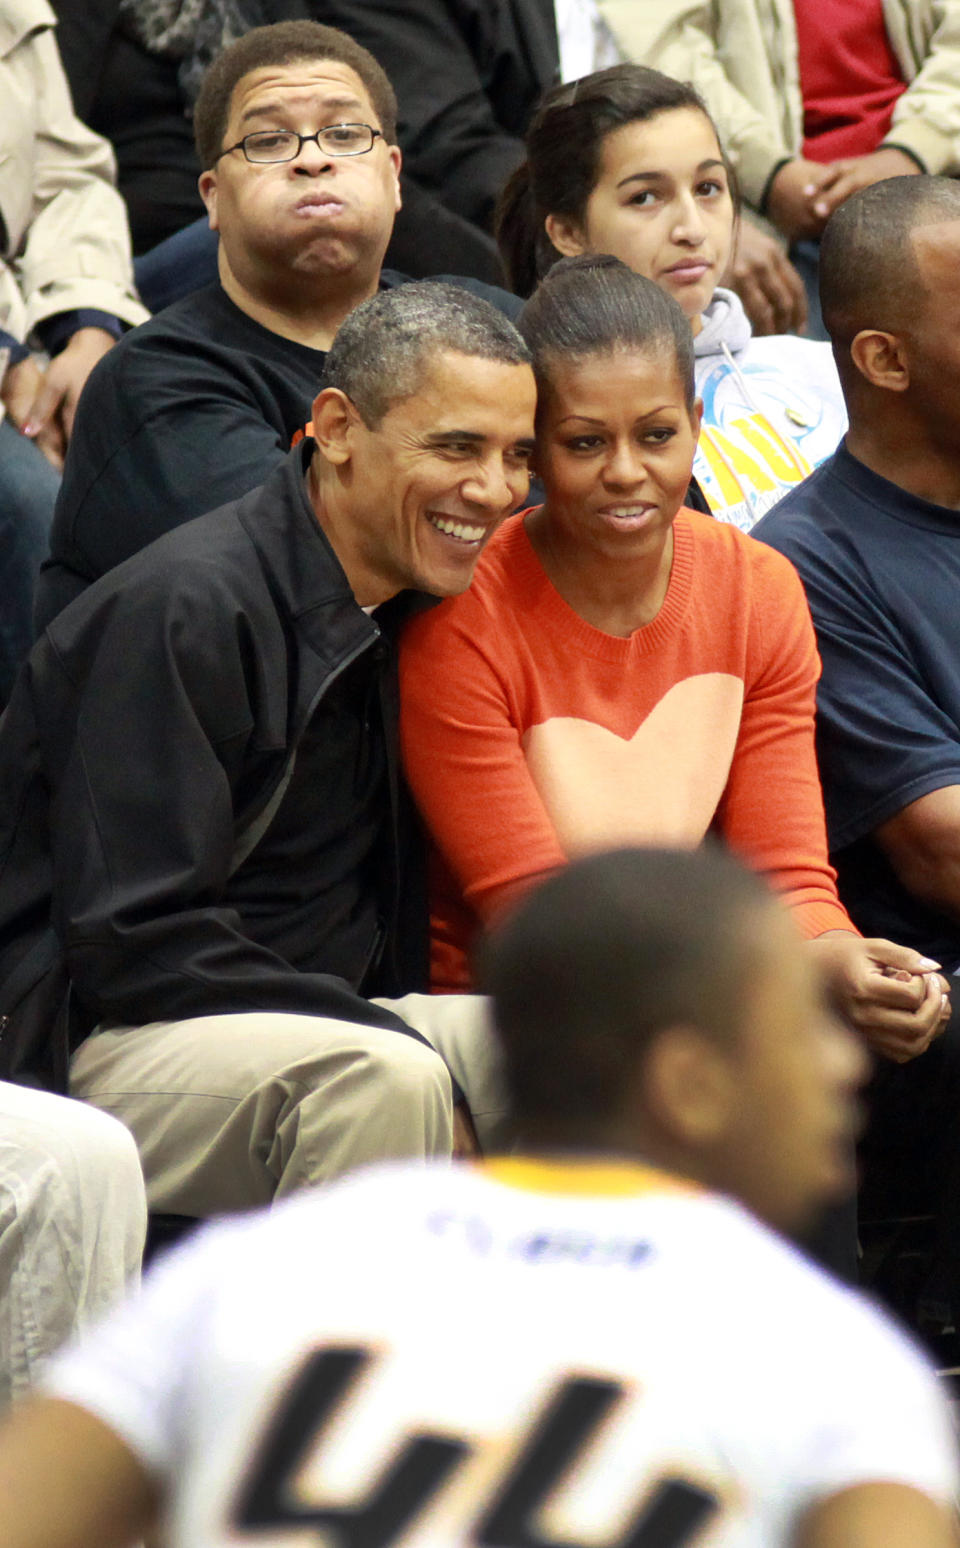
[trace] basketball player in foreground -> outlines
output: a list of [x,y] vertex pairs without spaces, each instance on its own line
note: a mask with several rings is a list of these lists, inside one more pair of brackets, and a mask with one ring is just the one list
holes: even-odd
[[953,1436],[931,1372],[899,1334],[853,1294],[827,1279],[755,1218],[789,1229],[848,1184],[855,1088],[864,1071],[858,1045],[826,1015],[785,913],[760,886],[721,855],[622,851],[576,864],[550,881],[507,923],[486,964],[522,1141],[519,1154],[479,1165],[415,1164],[375,1168],[261,1214],[214,1227],[164,1262],[135,1300],[51,1368],[44,1393],[24,1403],[0,1435],[0,1543],[5,1548],[116,1548],[156,1529],[176,1548],[298,1543],[351,1548],[557,1548],[707,1548],[943,1548],[955,1542],[949,1504],[956,1481]]

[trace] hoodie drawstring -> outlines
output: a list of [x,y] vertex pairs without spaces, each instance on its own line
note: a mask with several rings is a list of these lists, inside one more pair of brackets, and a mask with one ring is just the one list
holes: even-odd
[[[753,413],[783,449],[796,469],[800,482],[807,476],[809,471],[793,437],[788,433],[781,432],[773,424],[767,414],[760,409],[750,390],[747,379],[739,367],[726,342],[722,341],[720,346],[722,355],[735,376],[745,400]],[[729,461],[724,457],[724,463],[729,469]],[[718,449],[715,442],[711,441],[711,445]],[[738,486],[742,489],[742,484],[738,478]]]

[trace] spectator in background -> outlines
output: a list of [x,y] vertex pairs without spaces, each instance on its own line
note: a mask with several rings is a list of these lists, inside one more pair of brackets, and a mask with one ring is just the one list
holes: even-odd
[[759,524],[755,535],[787,555],[805,582],[824,668],[818,694],[818,738],[831,845],[844,895],[862,928],[891,928],[920,949],[934,953],[952,973],[960,970],[960,891],[956,886],[960,838],[960,515],[960,357],[956,352],[960,314],[960,183],[924,177],[892,180],[863,191],[832,219],[824,236],[821,275],[823,301],[850,414],[850,428],[838,452]]
[[7,700],[17,666],[30,647],[34,580],[45,553],[59,478],[80,392],[93,365],[109,350],[124,327],[147,318],[134,290],[126,215],[113,183],[114,165],[108,144],[87,130],[74,115],[54,39],[52,14],[43,0],[0,3],[0,111],[3,123],[0,163],[0,544],[3,602],[0,612],[0,707]]
[[[842,896],[861,930],[888,934],[939,960],[950,975],[960,972],[960,355],[960,185],[946,178],[889,179],[858,192],[831,217],[822,242],[821,293],[850,415],[850,427],[839,451],[758,525],[755,535],[790,558],[803,580],[817,633],[823,672],[818,691],[818,749],[831,851]],[[898,1148],[893,1152],[911,1213],[925,1210],[936,1194],[954,1318],[960,1314],[960,1167],[955,1140],[944,1152],[943,1135],[956,1136],[960,1033],[956,1020],[918,1064],[910,1103],[902,1103]]]
[[[750,207],[766,217],[798,258],[815,301],[816,240],[832,210],[859,188],[896,175],[960,173],[960,3],[956,0],[720,0],[708,6],[696,0],[666,0],[655,5],[629,0],[606,0],[605,13],[626,56],[692,82],[707,100]],[[780,331],[792,323],[790,280],[774,242],[744,225],[737,284],[758,331]]]
[[755,340],[738,296],[720,286],[735,235],[735,194],[722,146],[700,95],[689,85],[639,65],[619,65],[548,93],[537,111],[527,134],[527,158],[505,188],[499,212],[498,236],[512,287],[525,296],[561,253],[608,252],[657,283],[680,303],[695,334],[696,389],[704,404],[694,472],[712,513],[744,530],[834,450],[846,424],[842,395],[828,344],[787,336]]
[[[129,210],[140,290],[153,311],[217,278],[217,241],[206,220],[196,181],[203,170],[194,146],[193,113],[205,69],[218,54],[252,28],[287,20],[310,19],[338,24],[337,10],[320,0],[130,0],[54,0],[59,19],[58,39],[79,115],[113,143],[118,162],[118,184]],[[452,210],[413,179],[401,178],[403,202],[387,253],[386,264],[414,278],[451,271],[496,283],[501,275],[492,238]]]
[[[90,380],[67,461],[51,537],[51,557],[39,580],[36,617],[41,628],[91,581],[172,527],[258,486],[302,433],[322,377],[327,349],[342,320],[363,300],[406,279],[380,270],[400,199],[393,90],[375,58],[344,34],[309,20],[250,30],[218,58],[205,77],[194,118],[203,173],[200,186],[219,240],[218,282],[181,300],[123,340]],[[464,279],[513,316],[521,304],[505,292]],[[284,132],[289,143],[260,145],[247,136],[270,129]],[[360,128],[348,145],[333,130],[346,119]]]

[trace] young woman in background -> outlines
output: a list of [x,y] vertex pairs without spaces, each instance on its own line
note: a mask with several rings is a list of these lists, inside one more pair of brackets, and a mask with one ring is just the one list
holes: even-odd
[[498,240],[511,287],[526,297],[561,254],[610,253],[672,295],[684,310],[695,336],[696,388],[705,408],[694,473],[714,515],[746,531],[794,485],[834,451],[846,427],[846,415],[830,345],[787,335],[754,339],[739,297],[720,285],[733,247],[737,213],[732,175],[705,104],[689,85],[642,66],[627,63],[558,87],[544,97],[527,134],[527,158],[506,186],[498,213]]

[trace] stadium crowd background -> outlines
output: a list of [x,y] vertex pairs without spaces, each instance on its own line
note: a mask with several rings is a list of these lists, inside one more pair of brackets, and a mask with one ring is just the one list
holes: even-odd
[[497,1056],[471,964],[480,937],[546,876],[595,848],[723,841],[783,896],[835,1005],[872,1055],[859,1197],[836,1198],[807,1245],[832,1272],[856,1280],[870,1214],[928,1222],[920,1252],[894,1259],[898,1308],[950,1365],[960,1298],[960,1013],[950,995],[960,964],[960,697],[955,512],[960,506],[960,4],[910,0],[721,0],[712,7],[619,0],[259,3],[255,0],[5,0],[0,6],[0,572],[0,1076],[0,1405],[31,1388],[45,1359],[138,1276],[148,1206],[155,1235],[327,1181],[370,1161],[495,1152],[511,1133]]

